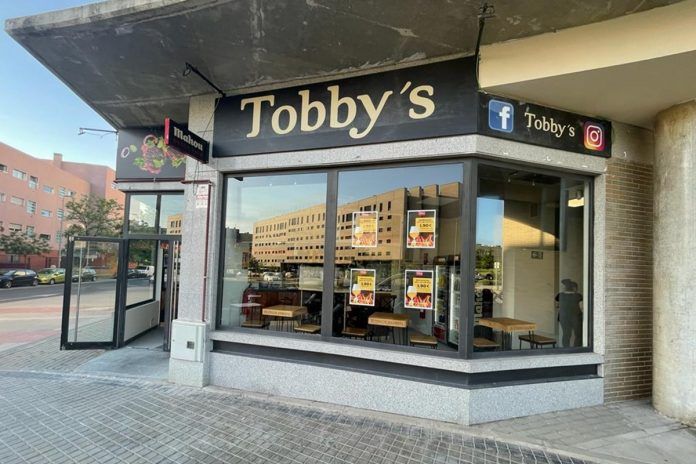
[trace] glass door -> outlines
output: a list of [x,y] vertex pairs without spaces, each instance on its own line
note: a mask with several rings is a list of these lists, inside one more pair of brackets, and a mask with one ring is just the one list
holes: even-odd
[[66,279],[64,293],[61,344],[61,349],[73,349],[103,347],[112,348],[117,346],[118,310],[120,302],[121,286],[119,278],[121,271],[123,240],[114,238],[88,237],[76,237],[69,241],[66,268]]

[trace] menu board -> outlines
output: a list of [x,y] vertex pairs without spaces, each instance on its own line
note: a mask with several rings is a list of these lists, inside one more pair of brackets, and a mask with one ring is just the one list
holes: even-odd
[[371,269],[350,269],[351,278],[351,282],[349,298],[349,304],[363,306],[375,306],[375,291],[376,271]]
[[370,211],[366,212],[352,212],[352,248],[372,248],[377,247],[378,213],[375,211]]
[[436,210],[409,210],[407,213],[407,239],[406,237],[407,248],[416,249],[420,249],[424,248],[431,249],[436,247]]
[[404,307],[410,309],[429,310],[433,310],[433,292],[434,286],[433,271],[425,270],[405,270],[405,280]]

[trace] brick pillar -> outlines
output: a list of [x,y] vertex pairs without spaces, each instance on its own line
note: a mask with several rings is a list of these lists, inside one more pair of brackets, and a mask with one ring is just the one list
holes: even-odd
[[[652,299],[653,195],[652,191],[653,165],[623,158],[616,154],[608,161],[606,178],[605,281],[605,402],[650,397],[652,386]],[[600,242],[594,246],[603,246]]]

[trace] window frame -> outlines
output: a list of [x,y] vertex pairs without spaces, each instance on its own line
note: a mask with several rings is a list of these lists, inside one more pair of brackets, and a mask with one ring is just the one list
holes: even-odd
[[[176,240],[181,241],[181,235],[169,235],[156,233],[159,229],[160,205],[161,197],[165,195],[181,195],[184,201],[182,215],[185,214],[186,204],[185,190],[147,191],[149,190],[135,190],[126,192],[124,203],[124,219],[122,229],[122,237],[127,240],[129,244],[134,240],[152,240],[159,241]],[[155,222],[155,233],[129,233],[129,221],[131,198],[133,196],[140,196],[142,195],[153,195],[157,197],[156,203]],[[126,311],[157,300],[156,289],[157,285],[153,285],[153,294],[151,299],[123,306]],[[127,298],[127,285],[124,286],[123,301],[125,302]],[[128,248],[125,252],[128,257]]]
[[[184,216],[186,209],[186,196],[184,190],[171,190],[167,191],[128,191],[124,200],[124,218],[122,230],[122,235],[126,238],[143,239],[169,237],[177,237],[180,239],[181,235],[176,235],[158,234],[160,223],[161,201],[161,197],[165,195],[181,195],[184,201],[182,212]],[[153,233],[130,233],[129,229],[131,196],[141,196],[146,195],[156,196],[155,224]]]
[[[222,297],[224,270],[219,266],[217,274],[214,329],[220,331],[269,335],[273,337],[323,341],[341,345],[355,346],[447,358],[466,359],[499,358],[522,356],[544,356],[594,352],[593,314],[594,310],[594,214],[595,175],[576,171],[547,169],[519,162],[487,159],[480,154],[437,159],[379,162],[357,165],[326,167],[239,172],[232,171],[222,172],[223,188],[219,212],[218,249],[221,260],[225,252],[225,222],[227,211],[228,178],[326,173],[327,177],[326,212],[324,244],[324,271],[323,294],[330,296],[322,298],[322,319],[320,337],[309,338],[305,335],[286,332],[275,332],[252,328],[220,326],[223,302]],[[339,173],[355,171],[413,167],[445,164],[458,164],[463,169],[460,188],[462,229],[460,236],[460,278],[467,284],[461,286],[460,323],[460,341],[458,351],[427,350],[423,348],[362,341],[332,336],[336,244],[338,182]],[[588,344],[584,347],[552,348],[473,353],[473,336],[476,240],[476,231],[479,164],[523,170],[532,173],[588,182],[588,219],[585,230],[588,245],[584,265],[587,269],[588,278],[585,303],[588,314]]]

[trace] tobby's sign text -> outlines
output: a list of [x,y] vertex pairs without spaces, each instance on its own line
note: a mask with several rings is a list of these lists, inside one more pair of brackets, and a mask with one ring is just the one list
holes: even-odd
[[219,103],[215,115],[213,156],[220,157],[365,144],[471,133],[476,131],[476,116],[472,109],[477,105],[472,58],[465,58],[334,81],[245,95],[225,97]]

